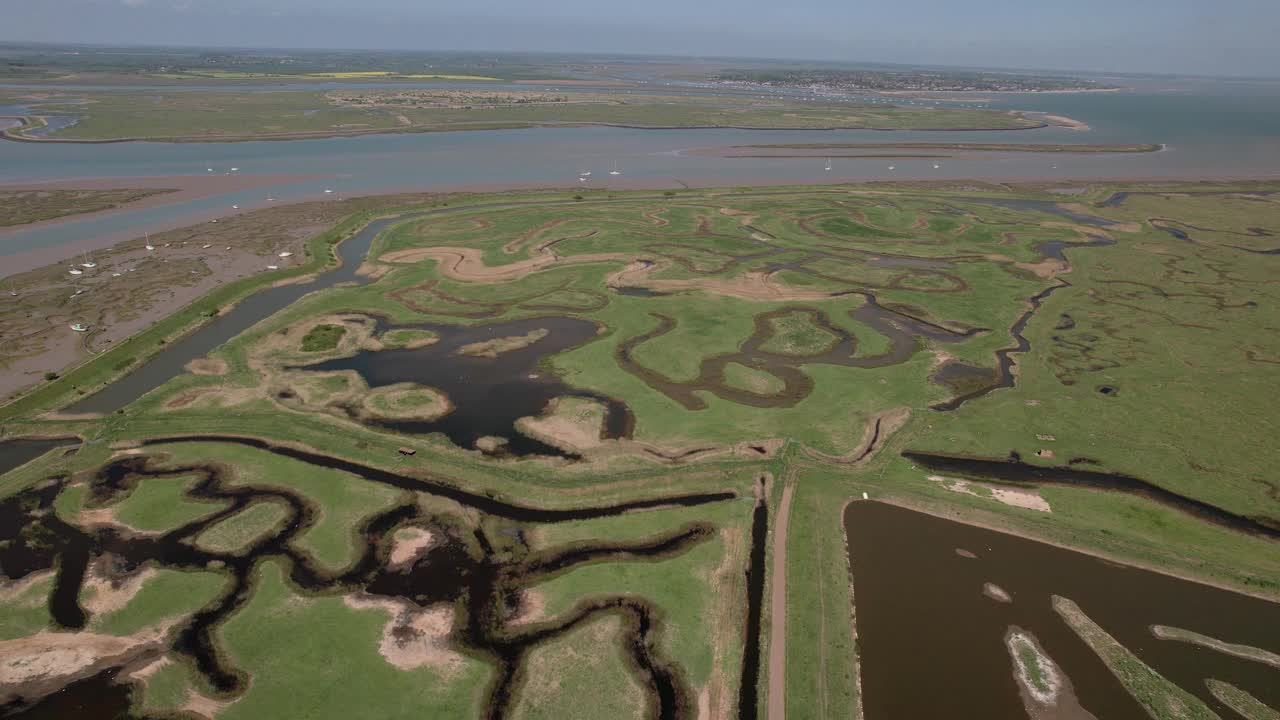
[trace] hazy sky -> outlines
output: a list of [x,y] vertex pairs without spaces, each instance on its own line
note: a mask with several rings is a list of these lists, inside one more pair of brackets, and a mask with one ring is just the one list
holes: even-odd
[[785,57],[858,61],[1148,72],[1280,75],[1280,1],[1274,0],[748,0],[470,0],[463,2],[402,0],[6,0],[0,40],[287,47],[572,51]]

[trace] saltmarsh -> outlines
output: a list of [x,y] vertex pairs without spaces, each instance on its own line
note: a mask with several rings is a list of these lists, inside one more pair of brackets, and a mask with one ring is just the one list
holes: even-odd
[[[763,492],[772,514],[783,487],[793,486],[784,611],[787,619],[786,709],[797,716],[847,716],[857,711],[856,651],[841,530],[841,505],[862,493],[1274,597],[1280,590],[1274,542],[1204,521],[1136,495],[1070,487],[1033,488],[1051,510],[1005,505],[990,491],[971,496],[901,457],[906,449],[1124,472],[1182,495],[1241,515],[1280,518],[1267,473],[1275,432],[1266,369],[1280,356],[1267,309],[1275,305],[1273,255],[1278,216],[1272,185],[1129,188],[1141,193],[1104,207],[1115,186],[1089,188],[1069,200],[1076,213],[1111,219],[1111,227],[1084,226],[1051,211],[1064,199],[1036,191],[985,192],[889,186],[471,199],[496,205],[394,225],[373,244],[377,281],[313,293],[213,352],[229,371],[219,376],[184,375],[107,418],[15,417],[10,433],[73,432],[94,441],[73,458],[45,457],[5,477],[9,497],[55,475],[74,478],[58,498],[58,516],[73,524],[86,522],[84,473],[115,451],[160,435],[256,436],[498,500],[542,508],[595,507],[695,492],[733,492],[735,499],[581,520],[519,525],[419,492],[416,503],[451,518],[449,528],[483,528],[494,564],[565,549],[642,544],[698,523],[712,527],[705,538],[659,558],[614,555],[539,577],[503,601],[535,628],[597,601],[642,602],[656,621],[649,641],[695,693],[707,690],[715,707],[734,708],[744,639],[745,581],[755,478],[772,478]],[[635,419],[626,439],[600,441],[580,459],[492,460],[440,437],[393,434],[332,407],[312,408],[363,390],[348,376],[315,374],[305,405],[280,399],[270,338],[328,316],[377,318],[391,328],[379,336],[341,341],[316,354],[418,345],[432,339],[417,323],[487,324],[568,315],[590,321],[599,333],[569,350],[542,358],[536,374],[624,402]],[[426,669],[402,671],[378,654],[389,613],[346,605],[342,595],[357,588],[303,591],[282,556],[261,561],[244,605],[218,631],[220,647],[253,681],[227,715],[279,712],[309,682],[367,677],[370,691],[326,697],[317,714],[375,707],[389,717],[423,709],[478,714],[493,686],[496,665],[483,652],[446,679]],[[330,574],[348,569],[377,538],[362,532],[369,519],[405,501],[404,494],[364,477],[229,443],[169,444],[139,450],[174,465],[220,463],[233,486],[285,488],[308,499],[319,513],[293,545]],[[591,680],[576,669],[543,667],[570,658],[603,666],[600,683],[621,698],[651,691],[620,650],[627,645],[622,615],[601,614],[529,652],[526,680],[511,687],[513,713],[583,713],[571,697]],[[159,532],[218,510],[186,496],[188,478],[146,479],[109,509],[119,525]],[[933,376],[948,365],[970,366],[1013,385],[978,395],[948,413],[929,408],[956,393]],[[31,599],[52,591],[39,578],[0,614],[4,635],[24,637],[52,621]],[[251,506],[220,531],[237,547],[276,529]],[[127,628],[147,620],[193,609],[163,607],[139,592]],[[187,664],[157,675],[155,705],[171,707]],[[975,201],[975,197],[1041,200],[1020,210]],[[1065,263],[1054,264],[1050,243],[1067,243]]]

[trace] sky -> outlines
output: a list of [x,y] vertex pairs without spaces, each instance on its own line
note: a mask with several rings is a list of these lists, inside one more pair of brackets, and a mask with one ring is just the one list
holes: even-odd
[[777,0],[470,0],[462,3],[431,0],[6,0],[0,41],[309,48],[601,52],[778,58],[1115,72],[1280,76],[1280,2],[1269,0]]

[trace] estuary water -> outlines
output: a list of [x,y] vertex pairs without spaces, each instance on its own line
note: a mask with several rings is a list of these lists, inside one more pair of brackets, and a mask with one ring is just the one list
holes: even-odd
[[[269,196],[278,202],[408,190],[497,189],[528,186],[606,188],[784,184],[899,179],[1042,179],[1280,177],[1280,82],[1146,81],[1122,92],[1062,94],[1013,94],[966,99],[962,105],[1035,111],[1067,116],[1090,125],[1086,133],[1057,127],[1022,131],[942,132],[755,130],[651,130],[605,127],[568,127],[499,131],[394,134],[332,139],[227,143],[130,143],[87,145],[0,142],[0,185],[77,179],[176,176],[235,172],[246,175],[304,175],[318,178],[5,233],[0,239],[0,255],[15,255],[65,244],[79,252],[96,237],[118,241],[121,233],[153,231],[227,213],[266,205]],[[963,154],[950,159],[834,158],[829,172],[823,158],[729,158],[694,151],[736,145],[791,143],[865,143],[869,142],[1160,143],[1167,147],[1163,152],[1140,154]],[[901,99],[902,104],[949,106],[950,102]]]

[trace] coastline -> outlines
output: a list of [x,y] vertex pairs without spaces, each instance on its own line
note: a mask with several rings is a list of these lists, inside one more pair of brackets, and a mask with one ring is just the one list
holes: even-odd
[[[781,127],[738,125],[641,125],[616,122],[584,121],[492,122],[480,121],[478,127],[454,126],[414,126],[398,128],[377,128],[339,131],[335,130],[253,134],[240,136],[218,135],[100,138],[70,138],[26,136],[17,131],[22,127],[0,129],[0,139],[31,144],[63,144],[92,145],[143,142],[176,144],[189,143],[221,143],[308,140],[399,134],[449,132],[479,132],[489,130],[590,127],[609,127],[625,129],[658,131],[681,130],[807,131],[812,132],[832,131],[925,132],[977,133],[1025,131],[1053,127],[1052,123],[1043,121],[1017,127],[913,128],[856,126]],[[0,120],[8,119],[13,116],[2,116]],[[1011,111],[1016,114],[1023,111]]]
[[140,176],[92,178],[10,183],[0,182],[0,191],[84,190],[145,189],[167,190],[171,191],[96,212],[67,215],[46,220],[0,228],[0,245],[6,237],[32,230],[78,221],[99,219],[125,212],[169,205],[239,191],[288,183],[331,178],[327,175],[237,175]]
[[[18,273],[41,269],[86,252],[100,251],[142,236],[144,232],[153,234],[189,227],[270,207],[284,207],[301,203],[412,194],[539,192],[592,193],[634,190],[656,190],[676,192],[714,188],[801,187],[877,188],[885,186],[942,189],[949,187],[972,189],[976,186],[1000,187],[1022,185],[1066,187],[1096,184],[1172,184],[1196,182],[1226,183],[1271,181],[1280,179],[1279,168],[1270,172],[1253,174],[1168,176],[1146,175],[1106,177],[1066,177],[1041,174],[1004,177],[989,180],[894,177],[869,178],[858,176],[822,175],[809,178],[781,178],[765,175],[737,177],[730,183],[723,177],[687,177],[665,176],[604,181],[593,185],[567,185],[560,182],[506,182],[445,184],[432,186],[400,185],[327,195],[318,192],[278,199],[274,203],[256,202],[245,203],[239,210],[202,210],[116,232],[87,236],[80,241],[6,254],[3,246],[6,233],[0,233],[0,280]],[[89,186],[126,188],[135,184],[132,177],[106,177],[67,182]],[[74,222],[79,219],[129,211],[137,207],[132,205],[101,213],[57,219],[53,223]],[[280,176],[298,181],[316,178],[312,176]],[[0,186],[19,190],[18,185]]]

